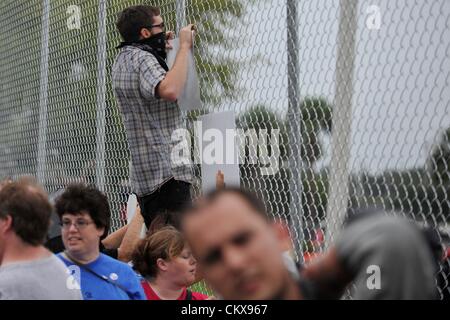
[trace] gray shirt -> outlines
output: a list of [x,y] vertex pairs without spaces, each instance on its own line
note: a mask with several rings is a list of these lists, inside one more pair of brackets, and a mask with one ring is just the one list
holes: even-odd
[[436,298],[435,269],[432,255],[423,235],[417,226],[407,220],[381,214],[377,214],[372,216],[356,221],[343,231],[336,244],[337,255],[345,267],[355,278],[353,298],[358,299],[431,299]]
[[0,300],[81,300],[82,296],[78,285],[74,281],[73,276],[70,276],[67,268],[62,261],[52,254],[50,257],[32,261],[13,263],[0,267]]
[[[187,182],[192,182],[192,166],[181,161],[174,161],[172,151],[176,150],[175,146],[181,141],[177,135],[178,129],[184,129],[180,109],[176,102],[171,102],[156,98],[156,89],[158,85],[166,76],[166,72],[152,54],[142,49],[132,46],[125,46],[119,51],[112,68],[112,80],[115,97],[121,110],[126,132],[132,163],[130,176],[134,192],[139,196],[144,196],[153,192],[162,184],[172,178]],[[180,155],[180,159],[190,160],[188,154]]]

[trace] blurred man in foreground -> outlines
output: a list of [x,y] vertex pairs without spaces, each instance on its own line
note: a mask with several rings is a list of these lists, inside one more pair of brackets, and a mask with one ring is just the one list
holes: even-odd
[[203,199],[196,207],[185,212],[182,218],[182,229],[198,262],[198,269],[208,283],[225,299],[339,299],[353,280],[356,286],[353,298],[360,299],[432,299],[436,297],[433,257],[427,242],[418,228],[407,220],[380,215],[366,217],[356,220],[343,231],[335,245],[316,262],[303,268],[298,281],[288,272],[282,256],[285,240],[281,236],[281,225],[269,220],[261,203],[250,194],[242,190],[230,188],[214,191]]
[[299,286],[285,266],[283,259],[284,243],[278,236],[283,233],[280,225],[269,220],[261,203],[250,194],[238,189],[221,189],[214,192],[201,201],[199,207],[186,211],[182,218],[182,228],[199,265],[199,271],[210,285],[225,299],[289,299],[293,300],[301,298]]

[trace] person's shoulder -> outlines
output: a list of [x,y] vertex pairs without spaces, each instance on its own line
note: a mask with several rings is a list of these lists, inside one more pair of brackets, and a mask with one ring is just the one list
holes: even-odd
[[15,300],[17,297],[14,296],[14,285],[9,281],[6,282],[0,278],[0,300]]
[[120,55],[127,58],[128,59],[139,61],[150,59],[157,61],[156,57],[151,53],[140,48],[132,46],[127,46],[122,49],[122,51],[117,55],[119,56]]
[[64,265],[63,260],[60,258],[59,258],[58,254],[51,253],[51,254],[37,262],[38,263],[40,262],[41,264],[46,265],[56,265],[54,264],[60,265]]
[[112,71],[116,72],[124,68],[128,70],[132,66],[137,66],[145,60],[150,58],[150,59],[154,58],[152,54],[140,49],[133,46],[126,46],[121,48],[114,61]]
[[69,265],[73,264],[73,263],[64,257],[63,252],[59,252],[61,253],[54,254],[54,257],[61,261],[65,266]]
[[14,269],[7,268],[9,269],[4,268],[0,268],[0,288],[4,288],[5,286],[6,285],[13,282],[15,274]]
[[99,263],[106,264],[125,270],[133,271],[132,270],[132,268],[128,264],[113,258],[101,252],[98,261]]
[[[16,292],[18,288],[22,288],[24,284],[29,283],[33,283],[35,280],[35,274],[32,269],[29,268],[27,264],[23,263],[14,263],[16,264],[9,265],[0,269],[0,287],[3,293],[3,296],[12,294],[12,293]],[[20,281],[17,280],[20,279]]]
[[47,263],[48,268],[50,268],[54,270],[59,270],[65,272],[63,273],[67,272],[67,268],[74,264],[70,261],[66,260],[62,255],[62,253],[58,253],[60,254],[53,254],[48,258]]

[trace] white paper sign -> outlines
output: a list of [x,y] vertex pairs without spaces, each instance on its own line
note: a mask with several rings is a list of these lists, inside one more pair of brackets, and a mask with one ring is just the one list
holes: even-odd
[[235,114],[231,111],[226,112],[212,113],[199,117],[196,130],[198,142],[198,149],[201,153],[200,156],[202,180],[202,189],[204,194],[216,188],[216,175],[219,170],[224,174],[224,181],[226,186],[240,186],[239,159],[239,154],[238,145],[236,137]]
[[[201,104],[198,74],[197,73],[193,53],[192,49],[188,56],[188,64],[187,79],[186,84],[182,93],[178,99],[178,104],[181,110],[189,111],[194,110],[200,109],[202,108]],[[167,64],[170,70],[172,68],[175,61],[176,56],[179,50],[179,38],[177,38],[169,41],[173,49],[168,50],[167,57]]]
[[133,218],[136,213],[137,203],[137,198],[135,194],[130,194],[127,204],[127,212],[126,210],[127,216],[127,224],[129,224]]

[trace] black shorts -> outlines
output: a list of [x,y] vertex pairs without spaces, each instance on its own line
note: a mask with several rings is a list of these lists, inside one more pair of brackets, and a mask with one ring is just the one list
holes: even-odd
[[185,207],[191,203],[191,184],[183,181],[179,181],[172,178],[166,182],[151,194],[141,197],[137,197],[141,211],[146,227],[149,228],[152,221],[159,216],[164,216],[167,224],[171,224],[178,228],[177,223],[173,218],[178,215]]

